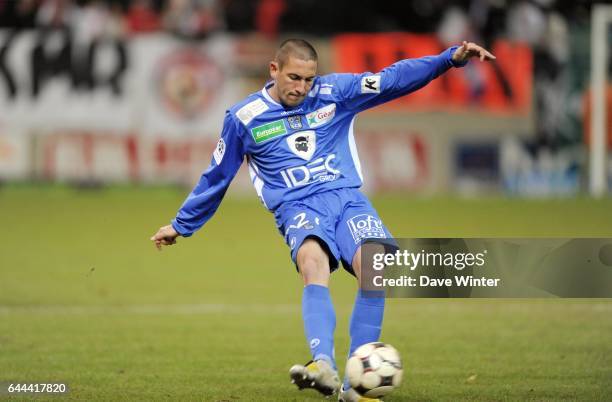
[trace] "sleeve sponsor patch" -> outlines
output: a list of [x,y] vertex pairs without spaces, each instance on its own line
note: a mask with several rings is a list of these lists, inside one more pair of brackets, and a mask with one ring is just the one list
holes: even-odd
[[257,99],[249,103],[244,106],[237,111],[236,115],[245,126],[249,124],[255,117],[263,113],[269,108],[265,102],[261,99]]
[[214,159],[217,165],[220,165],[224,155],[226,147],[226,145],[223,139],[224,138],[220,138],[218,142],[215,150],[213,154]]
[[361,83],[361,93],[380,93],[381,75],[369,75],[371,76],[366,76],[362,78]]

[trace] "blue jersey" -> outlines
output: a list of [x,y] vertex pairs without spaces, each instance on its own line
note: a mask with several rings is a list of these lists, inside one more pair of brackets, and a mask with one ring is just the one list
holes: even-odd
[[218,207],[231,181],[246,157],[252,182],[259,197],[266,208],[273,211],[285,202],[298,200],[313,194],[335,189],[361,187],[363,178],[353,133],[354,120],[357,113],[397,98],[419,89],[452,67],[457,66],[451,59],[456,47],[451,47],[439,55],[399,61],[377,73],[347,74],[332,74],[314,78],[311,90],[302,103],[294,107],[284,107],[267,94],[272,81],[259,92],[252,94],[226,112],[222,132],[210,165],[184,203],[172,223],[175,230],[182,236],[189,236],[210,219]]

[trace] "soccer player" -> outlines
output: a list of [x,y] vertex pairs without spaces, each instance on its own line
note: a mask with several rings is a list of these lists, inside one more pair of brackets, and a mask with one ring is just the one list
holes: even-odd
[[[308,364],[291,366],[290,377],[299,388],[313,388],[327,396],[340,391],[339,399],[345,401],[365,400],[345,382],[342,387],[338,377],[334,355],[333,336],[336,320],[328,285],[331,273],[342,263],[344,268],[359,280],[361,274],[360,247],[366,241],[386,242],[391,235],[366,197],[359,190],[363,178],[353,133],[353,126],[356,114],[419,89],[451,68],[464,66],[471,57],[479,57],[481,61],[496,59],[491,53],[476,44],[467,42],[450,48],[438,55],[399,61],[377,73],[317,75],[317,53],[309,43],[300,39],[290,39],[282,43],[269,67],[271,79],[263,88],[227,110],[221,134],[210,164],[170,224],[161,227],[151,239],[160,251],[162,246],[175,244],[177,236],[189,237],[211,218],[217,209],[231,181],[245,158],[248,164],[253,185],[263,205],[274,214],[278,228],[291,250],[291,257],[303,279],[302,312],[306,338],[313,359]],[[379,340],[384,309],[384,297],[380,294],[366,294],[366,290],[358,288],[350,324],[350,355],[359,345]]]

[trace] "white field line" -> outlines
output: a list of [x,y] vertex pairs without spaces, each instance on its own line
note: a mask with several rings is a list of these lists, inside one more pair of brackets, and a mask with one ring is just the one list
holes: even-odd
[[[116,314],[153,315],[157,314],[172,315],[234,314],[299,314],[301,310],[300,304],[237,304],[215,303],[203,303],[199,304],[144,304],[120,305],[0,305],[0,315],[38,314],[45,315],[103,315]],[[487,300],[479,299],[453,300],[449,299],[430,300],[421,299],[393,299],[387,306],[389,312],[405,310],[422,313],[427,312],[465,312],[470,311],[491,312],[509,312],[554,311],[561,310],[567,312],[583,311],[588,312],[612,312],[612,299],[582,300],[552,299],[554,300],[496,299]],[[347,305],[336,306],[337,312],[351,311],[352,306]]]
[[387,308],[390,310],[397,308],[397,304],[407,302],[402,308],[417,310],[422,313],[425,312],[483,312],[511,312],[515,313],[528,312],[553,312],[557,311],[566,312],[612,312],[612,299],[564,299],[560,298],[538,299],[517,298],[513,299],[482,299],[478,298],[468,299],[407,299],[393,298],[387,300]]
[[105,306],[69,305],[12,306],[0,305],[0,315],[21,314],[66,315],[85,315],[126,314],[159,314],[182,315],[217,314],[241,314],[245,313],[252,314],[290,314],[298,313],[301,309],[300,305],[280,304],[246,304],[242,305],[236,304],[225,304],[203,303],[204,304],[152,305],[109,305]]

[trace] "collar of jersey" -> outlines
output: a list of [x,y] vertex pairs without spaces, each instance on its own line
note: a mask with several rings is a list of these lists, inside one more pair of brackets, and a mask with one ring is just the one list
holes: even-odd
[[275,105],[282,107],[282,105],[275,101],[270,95],[268,91],[268,88],[272,87],[274,85],[274,81],[269,81],[269,82],[265,84],[261,91],[262,94],[266,100]]
[[261,91],[262,96],[269,102],[281,108],[286,111],[290,111],[297,108],[301,107],[306,101],[306,99],[300,104],[292,108],[287,109],[287,108],[274,100],[270,95],[268,91],[269,88],[274,85],[274,81],[271,80],[265,84]]

